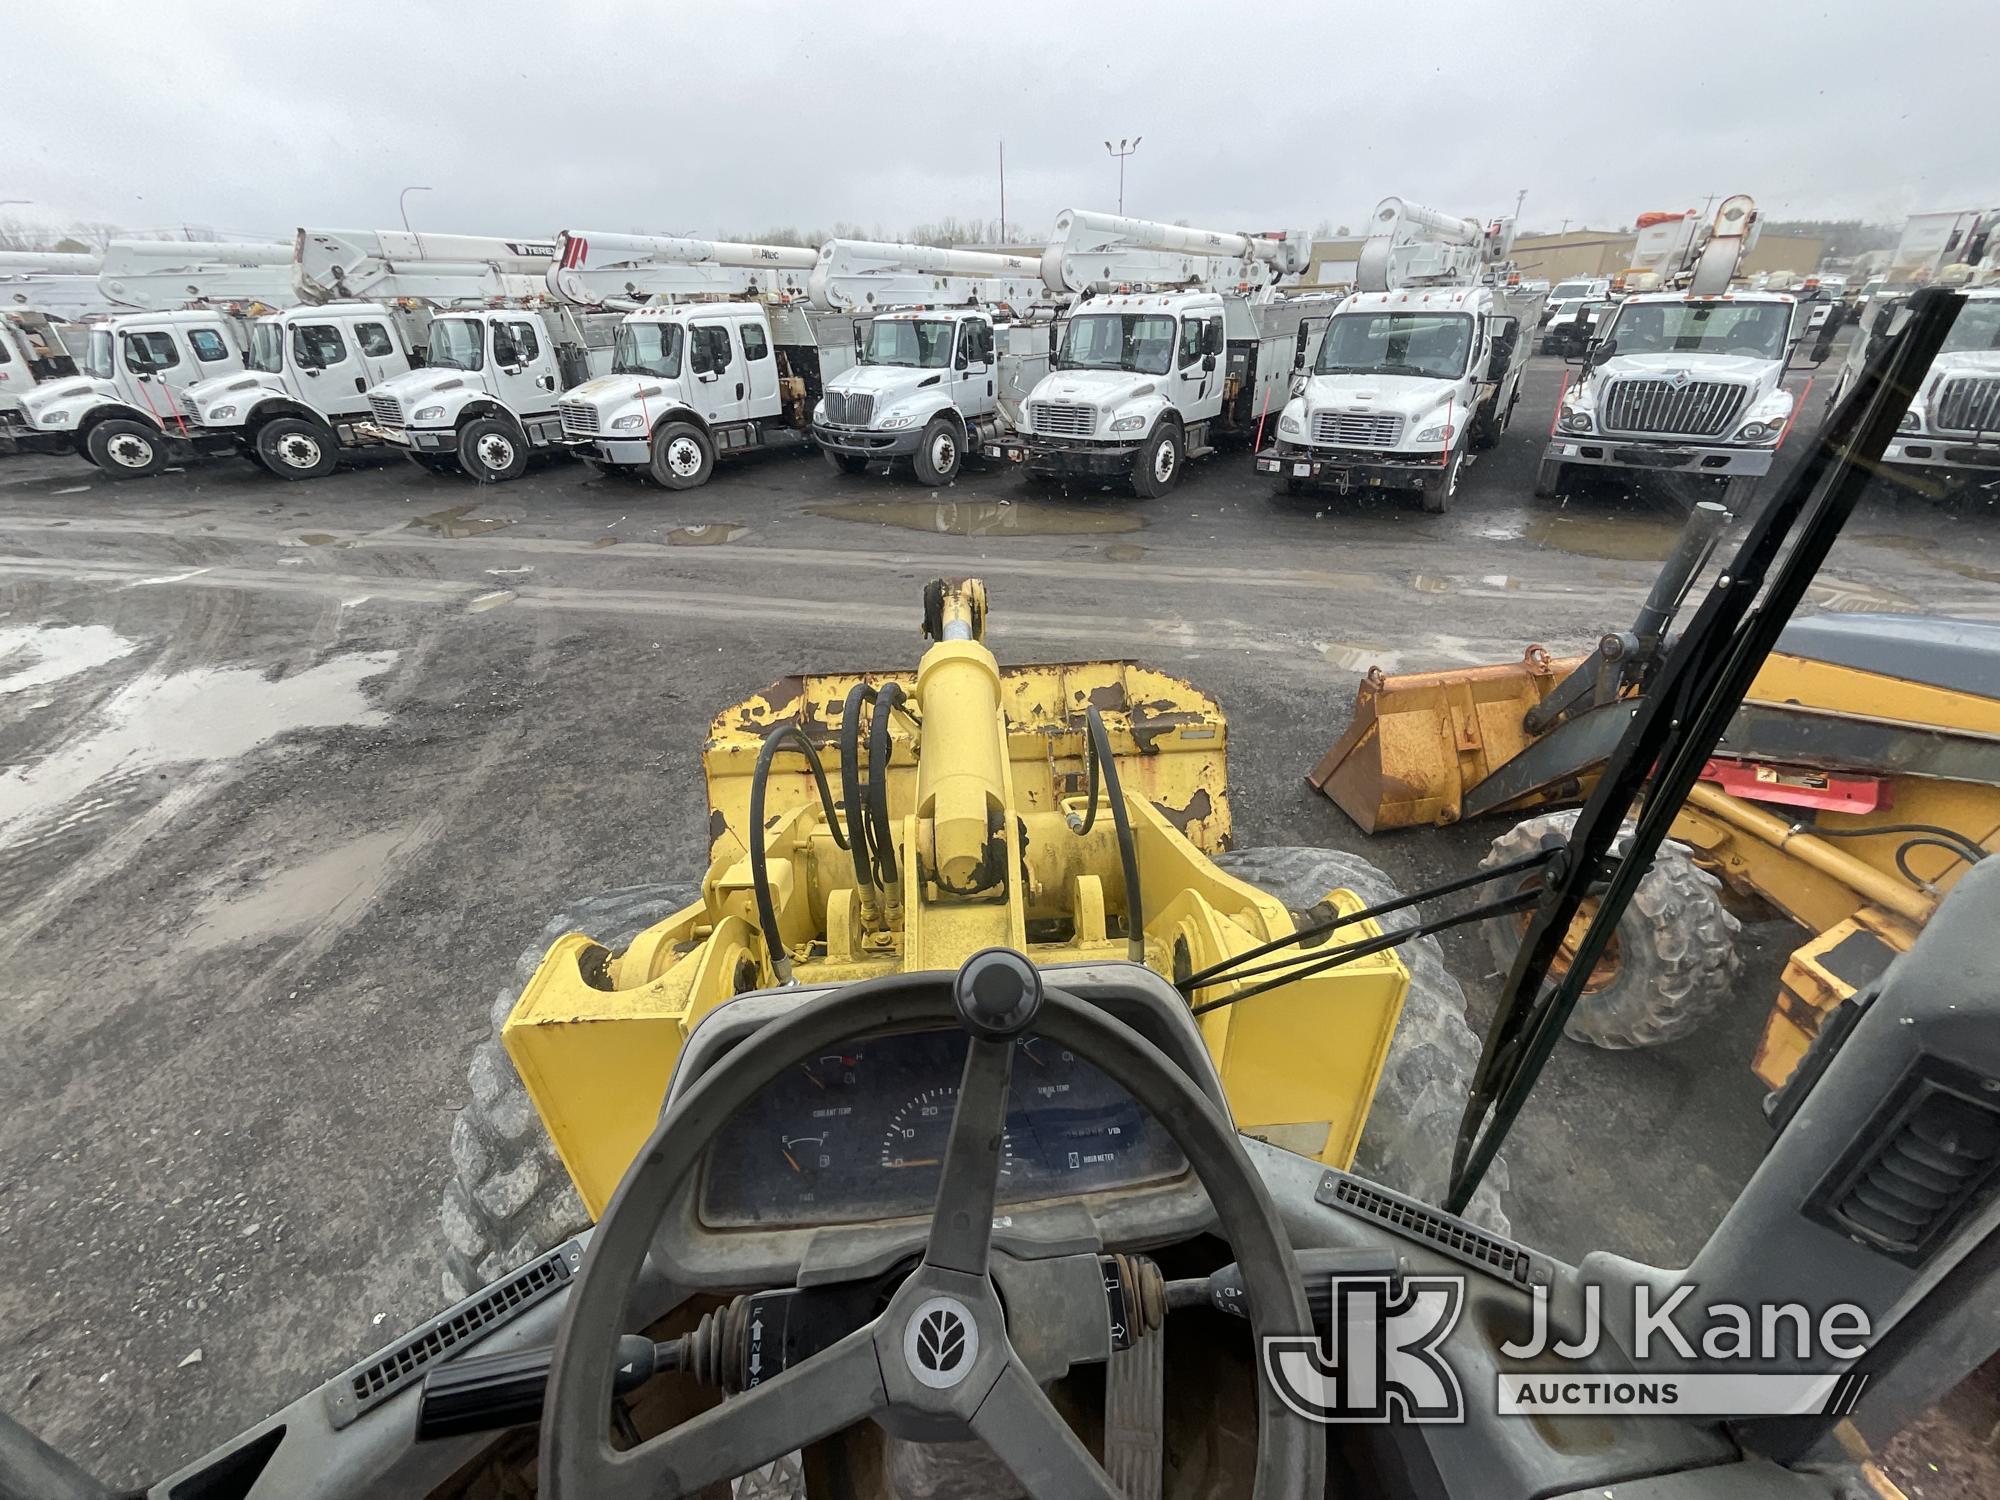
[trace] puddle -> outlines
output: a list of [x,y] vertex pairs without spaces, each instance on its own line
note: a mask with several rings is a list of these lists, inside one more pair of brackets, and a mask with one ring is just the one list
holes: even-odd
[[1887,534],[1881,535],[1857,535],[1848,539],[1855,542],[1904,552],[1920,557],[1924,562],[1974,581],[2000,584],[2000,570],[1971,563],[1941,550],[1937,539]]
[[507,604],[518,597],[512,589],[498,589],[475,596],[467,603],[467,612],[483,612]]
[[533,564],[508,567],[490,568],[484,571],[490,576],[524,576],[531,575],[535,570]]
[[1809,585],[1808,598],[1821,609],[1836,612],[1915,614],[1924,612],[1924,606],[1914,599],[1887,589],[1822,574]]
[[337,539],[334,535],[322,532],[302,533],[298,539],[303,545],[317,547],[334,543]]
[[476,504],[466,504],[436,511],[417,518],[407,523],[404,529],[423,529],[445,538],[462,538],[479,536],[511,526],[513,522],[506,518],[473,516],[473,512],[479,508]]
[[105,626],[29,626],[0,629],[0,696],[57,682],[123,657],[134,649],[133,643]]
[[665,536],[668,544],[674,546],[705,546],[726,544],[740,538],[750,529],[746,526],[734,523],[701,523],[670,529]]
[[593,540],[588,546],[592,549],[608,548],[617,545],[619,539],[609,536],[605,536]]
[[397,658],[395,651],[340,656],[277,680],[254,668],[201,668],[168,675],[144,674],[106,700],[92,716],[94,727],[43,756],[0,773],[0,847],[21,842],[25,827],[80,804],[60,825],[71,828],[112,807],[144,777],[165,766],[235,759],[287,731],[385,723],[387,713],[370,707],[362,683],[391,669]]
[[1148,553],[1149,549],[1141,545],[1129,543],[1112,543],[1103,548],[1103,555],[1107,560],[1115,562],[1138,562]]
[[1426,593],[1446,593],[1452,591],[1452,584],[1448,579],[1420,574],[1412,576],[1411,585],[1416,591]]
[[71,486],[54,490],[49,493],[57,496],[77,494],[89,492],[93,486],[87,484]]
[[1513,591],[1521,589],[1522,585],[1519,579],[1509,575],[1482,575],[1478,580],[1481,585],[1489,588]]
[[1522,535],[1540,545],[1571,554],[1618,561],[1661,562],[1668,557],[1683,528],[1679,521],[1559,512],[1529,517]]
[[1145,528],[1145,518],[1129,511],[1107,508],[1068,508],[1040,502],[939,502],[892,500],[865,500],[806,505],[808,514],[839,520],[878,524],[923,532],[961,536],[1014,535],[1079,535],[1129,533]]
[[246,895],[212,895],[196,913],[194,925],[181,940],[182,945],[197,952],[259,941],[300,929],[340,922],[374,898],[411,829],[401,826],[367,836],[321,854],[302,864],[255,882]]

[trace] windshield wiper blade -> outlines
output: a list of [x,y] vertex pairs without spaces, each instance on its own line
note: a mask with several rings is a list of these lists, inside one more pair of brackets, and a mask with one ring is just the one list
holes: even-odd
[[[1906,327],[1870,358],[1853,390],[1822,426],[1804,457],[1770,501],[1639,699],[1639,705],[1571,831],[1568,849],[1549,866],[1548,886],[1528,925],[1486,1037],[1456,1141],[1445,1208],[1463,1213],[1526,1102],[1652,858],[1778,637],[1834,543],[1946,337],[1965,299],[1934,287],[1914,296]],[[1587,896],[1599,902],[1596,914],[1556,984],[1544,988],[1552,964]],[[1643,789],[1646,798],[1621,856],[1607,859],[1628,810]]]

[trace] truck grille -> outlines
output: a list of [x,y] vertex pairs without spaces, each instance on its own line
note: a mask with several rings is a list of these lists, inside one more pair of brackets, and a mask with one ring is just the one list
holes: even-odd
[[566,436],[592,436],[600,433],[600,418],[596,407],[584,402],[561,402],[558,408],[561,424]]
[[848,393],[830,391],[825,394],[828,421],[836,425],[862,427],[869,425],[873,418],[874,395],[870,393]]
[[1987,432],[2000,430],[2000,376],[1954,378],[1941,384],[1934,405],[1934,425],[1942,431],[1963,432]]
[[399,401],[394,397],[371,394],[368,399],[375,421],[384,427],[401,427],[405,424]]
[[1678,388],[1667,379],[1629,378],[1612,382],[1603,405],[1605,431],[1719,437],[1733,430],[1748,400],[1749,388],[1732,382],[1689,381]]
[[1322,445],[1375,448],[1393,448],[1401,435],[1402,417],[1394,413],[1321,411],[1315,414],[1312,428],[1313,442]]
[[191,418],[199,415],[196,401],[185,389],[177,394],[177,405],[180,413]]
[[1033,431],[1054,436],[1087,437],[1094,433],[1096,410],[1090,406],[1064,403],[1042,402],[1030,402],[1029,410]]

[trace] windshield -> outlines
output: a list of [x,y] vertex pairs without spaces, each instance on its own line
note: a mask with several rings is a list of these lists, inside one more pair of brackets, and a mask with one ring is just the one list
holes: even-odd
[[621,323],[616,332],[612,373],[652,376],[671,379],[680,376],[683,342],[683,327],[677,323],[646,321]]
[[97,379],[111,379],[114,374],[114,348],[113,337],[108,329],[99,328],[91,330],[83,366],[85,374]]
[[1469,314],[1414,312],[1364,312],[1339,315],[1331,321],[1314,368],[1318,374],[1390,374],[1452,379],[1464,373],[1472,340],[1473,321]]
[[283,328],[275,321],[260,321],[252,326],[250,351],[247,363],[250,370],[277,374],[282,370],[284,345]]
[[1059,363],[1066,368],[1122,369],[1147,374],[1166,374],[1170,367],[1174,340],[1175,321],[1171,316],[1143,315],[1088,314],[1072,318],[1062,343]]
[[1941,352],[2000,352],[2000,300],[1967,301],[1941,348]]
[[1556,286],[1551,293],[1551,299],[1571,300],[1591,296],[1592,286],[1590,282],[1566,282]]
[[479,371],[483,365],[483,325],[479,320],[460,318],[437,319],[432,323],[426,363],[431,366],[469,371]]
[[1675,353],[1723,354],[1775,360],[1782,358],[1793,312],[1792,304],[1764,302],[1666,302],[1626,304],[1611,331],[1619,355]]
[[878,319],[871,324],[860,358],[862,364],[944,369],[950,362],[954,323],[939,320]]

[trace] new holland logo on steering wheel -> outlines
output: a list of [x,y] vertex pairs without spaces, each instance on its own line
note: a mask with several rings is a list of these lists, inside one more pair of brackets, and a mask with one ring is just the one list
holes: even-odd
[[918,1304],[907,1322],[903,1343],[906,1363],[915,1380],[933,1389],[951,1388],[962,1380],[976,1359],[979,1346],[978,1327],[969,1309],[955,1298],[936,1295]]

